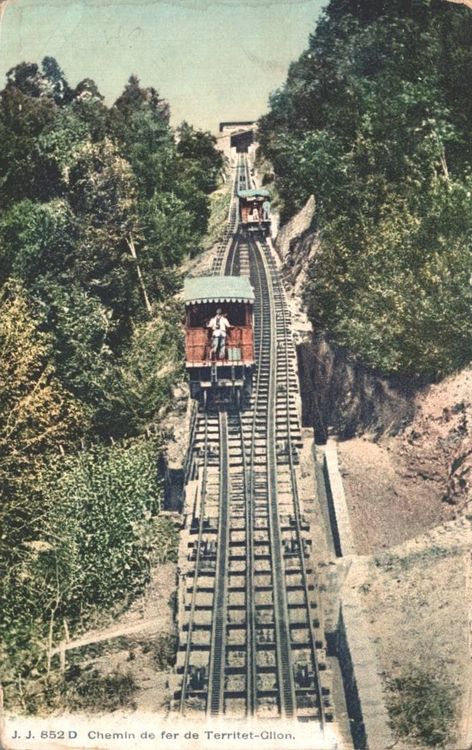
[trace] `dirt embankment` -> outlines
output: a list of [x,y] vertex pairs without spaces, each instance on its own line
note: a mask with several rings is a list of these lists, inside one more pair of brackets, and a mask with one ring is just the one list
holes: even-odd
[[104,644],[99,650],[100,656],[93,660],[93,666],[104,676],[115,673],[129,675],[133,682],[133,689],[131,707],[139,711],[150,711],[167,712],[172,695],[168,685],[173,662],[177,635],[173,621],[175,602],[176,564],[168,563],[153,568],[151,580],[144,595],[135,601],[131,609],[108,629],[88,634],[88,642],[93,646]]
[[[451,712],[441,718],[449,725],[453,749],[469,747],[472,740],[471,703],[470,686],[472,677],[470,643],[471,612],[470,605],[472,528],[470,521],[463,518],[437,527],[429,532],[380,554],[354,562],[349,573],[349,585],[357,589],[363,609],[366,613],[369,627],[378,657],[378,667],[387,697],[392,695],[391,690],[395,680],[404,680],[416,673],[429,675],[432,684],[452,687],[454,698]],[[423,750],[431,745],[421,742],[411,744],[400,741],[395,746],[400,750]],[[440,704],[434,704],[424,696],[429,711],[440,710]]]
[[448,1],[453,3],[460,4],[464,5],[469,8],[472,9],[472,0],[448,0]]
[[287,285],[295,296],[302,295],[306,276],[307,266],[316,253],[319,245],[317,233],[312,228],[316,205],[314,196],[311,196],[302,210],[283,226],[279,230],[275,244],[275,250],[282,264]]
[[399,543],[437,525],[470,512],[472,480],[472,370],[467,370],[429,387],[412,399],[413,417],[402,431],[394,437],[384,433],[375,443],[368,435],[339,443],[341,466],[358,551],[362,554],[378,551]]

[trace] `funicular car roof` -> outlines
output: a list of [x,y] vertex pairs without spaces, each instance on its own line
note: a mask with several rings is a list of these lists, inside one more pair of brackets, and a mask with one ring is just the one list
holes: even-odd
[[185,304],[195,303],[222,302],[237,302],[254,304],[254,292],[250,283],[249,278],[242,276],[215,276],[190,277],[184,280],[184,296]]
[[255,188],[257,189],[240,190],[237,194],[239,198],[251,199],[252,198],[270,198],[270,193],[268,190],[261,188]]

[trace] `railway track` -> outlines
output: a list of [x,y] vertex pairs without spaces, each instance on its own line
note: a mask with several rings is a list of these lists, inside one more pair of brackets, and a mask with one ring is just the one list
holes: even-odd
[[322,727],[333,718],[325,669],[323,642],[317,610],[316,584],[309,563],[308,527],[300,506],[297,481],[298,454],[301,442],[296,402],[298,384],[295,369],[295,354],[290,328],[290,317],[280,277],[268,245],[238,234],[235,191],[252,185],[247,160],[240,155],[236,166],[227,235],[217,249],[212,272],[249,275],[255,291],[255,344],[256,360],[252,396],[245,410],[223,407],[197,413],[191,450],[189,480],[195,487],[188,530],[180,613],[180,648],[177,666],[182,682],[176,697],[180,713],[274,718],[283,717],[316,722]]
[[239,154],[232,186],[231,196],[227,223],[225,231],[220,241],[217,246],[211,272],[214,275],[219,275],[224,273],[227,265],[228,259],[231,255],[231,249],[234,245],[238,224],[238,210],[236,194],[239,189],[245,189],[247,182],[250,178],[249,168],[241,153]]

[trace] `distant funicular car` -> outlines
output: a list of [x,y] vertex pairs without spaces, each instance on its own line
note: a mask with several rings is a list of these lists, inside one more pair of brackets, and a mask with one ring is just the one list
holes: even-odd
[[240,190],[238,192],[240,224],[245,232],[254,233],[260,233],[266,236],[270,234],[270,191],[260,188]]
[[248,278],[240,276],[207,276],[184,279],[184,298],[186,311],[185,324],[185,341],[186,367],[190,382],[191,396],[199,400],[202,405],[206,406],[209,394],[213,401],[233,399],[237,404],[250,398],[254,361],[253,325],[254,292]]

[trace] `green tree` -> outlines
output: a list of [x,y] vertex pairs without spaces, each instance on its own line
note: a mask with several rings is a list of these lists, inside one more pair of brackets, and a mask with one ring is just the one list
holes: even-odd
[[145,586],[151,562],[176,561],[178,535],[172,521],[159,514],[161,490],[157,472],[159,441],[146,435],[160,430],[182,362],[181,308],[172,298],[181,284],[181,263],[198,250],[208,219],[208,193],[215,186],[221,161],[211,136],[185,126],[177,136],[169,126],[169,106],[153,88],[143,88],[133,76],[114,105],[108,108],[94,81],[85,78],[72,91],[56,59],[44,58],[41,66],[24,62],[10,70],[0,97],[0,413],[0,578],[0,669],[8,703],[25,711],[56,707],[59,691],[51,662],[51,648],[68,624],[71,634],[97,616],[97,609],[123,609]]
[[72,96],[72,91],[67,81],[63,72],[55,58],[46,55],[43,59],[41,64],[43,77],[49,83],[51,94],[57,104],[61,104],[68,103]]
[[32,288],[41,272],[47,269],[50,274],[59,275],[71,268],[77,239],[77,231],[73,215],[66,201],[58,199],[43,203],[36,202],[26,199],[16,203],[0,217],[0,280],[5,281],[11,276],[22,280],[28,287]]
[[[282,218],[287,220],[315,193],[317,209],[313,227],[319,231],[320,250],[314,261],[305,297],[315,325],[330,329],[338,339],[372,365],[386,371],[439,377],[471,361],[472,335],[468,321],[471,298],[472,247],[470,229],[471,119],[465,119],[455,96],[462,91],[464,76],[472,74],[472,60],[468,44],[472,33],[472,18],[468,10],[433,0],[424,3],[400,0],[388,3],[331,0],[300,59],[290,67],[285,85],[271,97],[269,113],[261,119],[259,130],[263,156],[272,161],[278,193],[283,197]],[[448,63],[457,58],[457,67]]]
[[106,424],[117,434],[141,433],[147,428],[156,424],[160,411],[169,403],[173,388],[181,375],[181,364],[183,360],[183,336],[179,326],[183,314],[179,304],[167,302],[165,308],[155,309],[152,321],[139,324],[134,330],[130,343],[113,372],[107,389],[108,399],[104,406],[105,412],[99,415],[99,422]]
[[84,403],[96,410],[105,398],[107,383],[115,358],[109,342],[114,336],[115,324],[111,310],[103,305],[98,298],[88,293],[75,282],[63,285],[50,277],[43,276],[35,285],[36,303],[43,313],[45,326],[53,333],[54,362],[57,375],[66,388]]
[[[46,127],[53,124],[58,108],[53,99],[48,96],[30,95],[9,83],[2,93],[0,101],[0,134],[2,145],[0,156],[0,203],[2,207],[9,206],[15,201],[25,198],[48,200],[58,196],[57,171],[48,169],[48,163],[39,157],[37,150],[37,139]],[[28,85],[26,91],[31,90]]]
[[71,109],[78,118],[85,123],[90,134],[90,138],[94,142],[102,141],[107,135],[109,111],[104,102],[104,97],[101,95],[95,82],[91,79],[86,78],[78,83],[72,94]]
[[216,139],[210,132],[196,130],[185,121],[177,130],[177,152],[181,157],[181,167],[186,170],[198,189],[205,193],[210,193],[216,189],[223,167],[223,155],[215,149]]
[[60,445],[64,448],[75,444],[86,423],[83,411],[56,379],[52,359],[51,335],[41,331],[31,309],[31,305],[19,284],[11,283],[4,286],[0,298],[0,347],[2,354],[0,361],[0,483],[4,489],[13,488],[31,474],[35,456],[39,457],[47,451],[59,451]]
[[107,139],[99,144],[86,143],[70,173],[69,198],[80,228],[80,244],[75,259],[74,270],[77,277],[86,289],[97,295],[106,306],[112,308],[120,319],[126,321],[143,306],[140,297],[136,261],[129,249],[129,242],[137,228],[136,180],[129,163],[121,157],[117,149],[111,141]]

